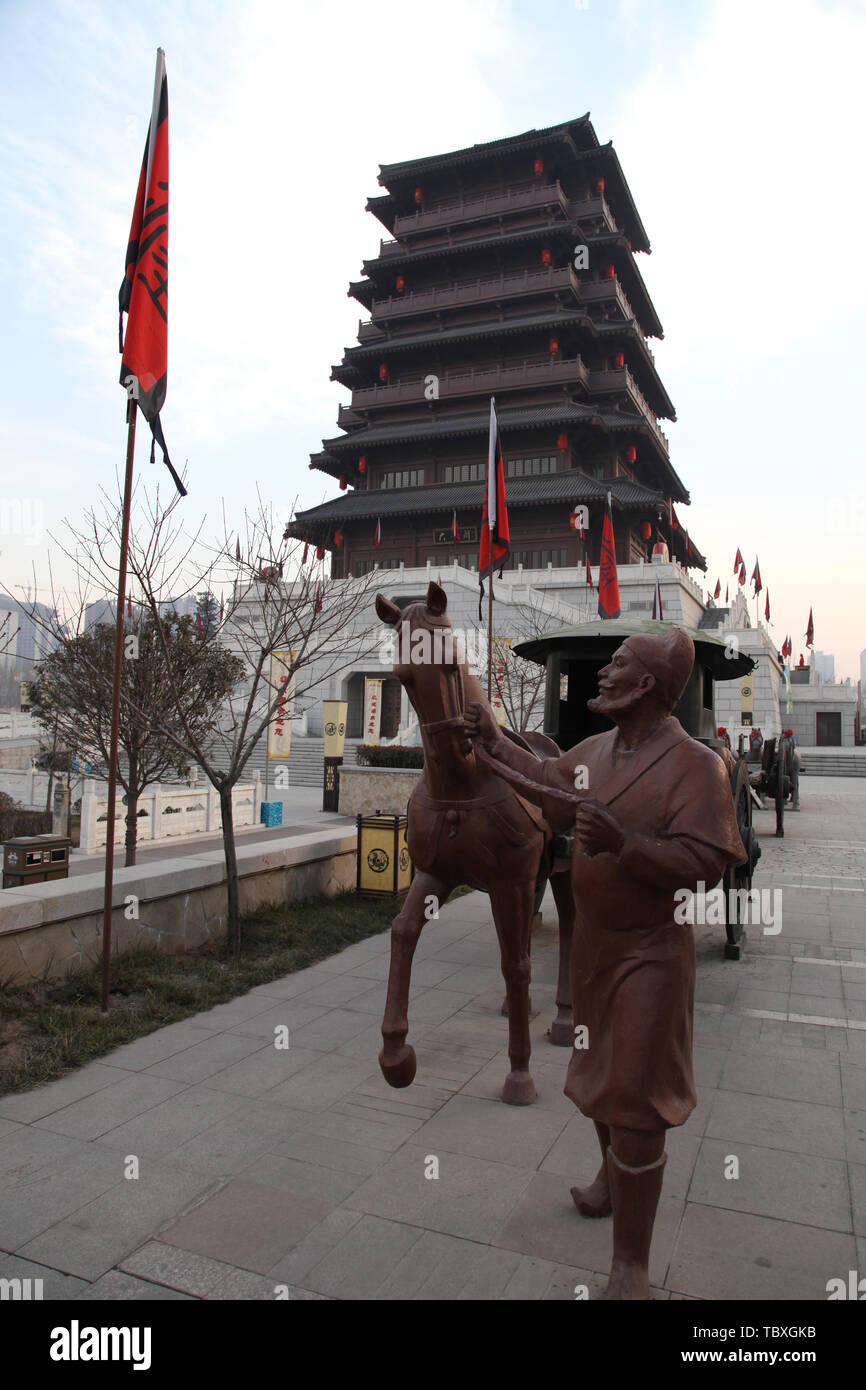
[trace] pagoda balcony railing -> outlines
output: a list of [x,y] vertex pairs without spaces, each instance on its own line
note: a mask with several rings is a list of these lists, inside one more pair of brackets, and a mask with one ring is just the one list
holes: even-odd
[[660,428],[648,402],[628,368],[601,370],[588,373],[588,387],[592,393],[605,393],[609,392],[624,393],[630,397],[667,453],[669,451],[668,440]]
[[550,267],[539,270],[477,278],[472,280],[372,301],[373,321],[389,320],[395,317],[426,314],[444,309],[495,300],[516,298],[529,295],[541,295],[554,290],[572,289],[577,295],[580,284],[571,266],[561,268]]
[[626,319],[639,322],[618,278],[614,278],[595,281],[582,281],[579,286],[578,297],[582,303],[591,303],[600,302],[614,298],[619,305]]
[[[525,362],[515,366],[484,368],[443,374],[438,377],[438,399],[443,400],[461,396],[479,394],[489,395],[499,391],[529,389],[533,387],[561,384],[581,384],[590,389],[592,375],[578,356],[572,360],[549,359],[542,362]],[[356,412],[388,406],[424,402],[427,378],[420,376],[412,380],[390,385],[378,385],[353,391],[351,406],[339,408],[338,424],[345,428],[360,421]]]
[[[569,214],[569,203],[558,182],[550,184],[535,184],[523,188],[485,193],[475,197],[450,199],[411,214],[395,217],[394,232],[396,238],[459,223],[484,220],[489,217],[532,209],[557,202],[563,212]],[[381,254],[386,255],[399,248],[399,243],[382,241]]]
[[567,204],[567,210],[569,218],[578,222],[592,218],[601,218],[611,232],[615,233],[620,230],[603,194],[589,198],[570,200]]

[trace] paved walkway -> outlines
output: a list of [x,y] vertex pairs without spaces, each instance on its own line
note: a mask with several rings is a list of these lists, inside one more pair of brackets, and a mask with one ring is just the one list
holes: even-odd
[[[45,1088],[0,1100],[0,1265],[0,1277],[42,1277],[47,1298],[272,1299],[283,1284],[294,1298],[387,1299],[573,1299],[576,1284],[597,1295],[610,1262],[610,1221],[581,1221],[569,1199],[569,1184],[596,1171],[593,1128],[561,1093],[567,1055],[544,1038],[554,1008],[555,934],[551,910],[534,939],[534,1073],[540,1099],[530,1108],[508,1108],[497,1098],[506,1070],[502,990],[487,900],[478,893],[458,900],[426,927],[417,952],[410,1020],[420,1066],[413,1087],[390,1091],[375,1064],[388,960],[387,933],[192,1019],[168,1026]],[[699,963],[695,1058],[700,1104],[685,1126],[669,1133],[669,1160],[653,1245],[651,1275],[659,1298],[825,1300],[827,1281],[866,1266],[866,780],[813,779],[802,788],[803,812],[788,817],[785,840],[774,840],[772,812],[758,813],[764,852],[757,883],[782,892],[782,931],[774,936],[752,927],[749,953],[740,963],[722,960],[723,927],[696,927]],[[288,1051],[273,1045],[281,1024],[291,1031]]]

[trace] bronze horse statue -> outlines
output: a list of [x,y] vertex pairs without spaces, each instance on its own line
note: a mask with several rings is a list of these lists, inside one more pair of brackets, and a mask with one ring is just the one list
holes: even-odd
[[[407,843],[416,872],[403,906],[392,925],[390,971],[379,1061],[385,1079],[394,1087],[410,1086],[416,1074],[416,1052],[408,1042],[408,996],[413,955],[432,900],[442,906],[455,887],[466,884],[489,894],[500,950],[508,1019],[510,1071],[506,1078],[502,1099],[513,1105],[529,1104],[537,1097],[530,1071],[529,1002],[531,921],[549,876],[559,916],[559,971],[556,997],[557,1017],[549,1031],[552,1043],[572,1045],[570,958],[574,905],[568,872],[554,872],[553,834],[538,808],[525,801],[472,744],[464,730],[464,712],[471,701],[488,702],[457,646],[446,612],[447,596],[438,584],[430,582],[425,602],[412,602],[403,610],[379,593],[375,611],[383,622],[401,631],[393,670],[406,690],[418,717],[424,752],[424,770],[408,802]],[[558,746],[541,734],[517,735],[505,729],[507,736],[540,756],[560,756]]]

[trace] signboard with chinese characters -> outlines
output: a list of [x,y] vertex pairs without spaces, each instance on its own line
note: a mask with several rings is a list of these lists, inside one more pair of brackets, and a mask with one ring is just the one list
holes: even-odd
[[363,740],[366,745],[378,745],[380,741],[382,680],[365,678],[364,717],[364,727]]
[[268,730],[267,758],[289,758],[291,748],[291,730],[294,702],[294,676],[288,677],[291,666],[298,652],[276,651],[271,654],[269,700],[271,701],[280,690],[280,701],[271,719]]
[[[454,535],[451,526],[433,530],[433,544],[438,545],[452,545],[458,543],[458,539]],[[478,526],[460,526],[459,531],[459,543],[478,543]]]
[[324,758],[342,758],[344,751],[347,712],[348,706],[346,701],[325,700],[323,705]]
[[513,639],[500,637],[493,637],[491,707],[495,718],[498,724],[502,725],[506,724],[506,713],[502,696],[507,687],[509,676],[509,657]]

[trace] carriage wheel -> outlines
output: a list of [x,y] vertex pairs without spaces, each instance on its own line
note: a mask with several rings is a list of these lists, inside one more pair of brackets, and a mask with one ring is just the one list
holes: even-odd
[[760,853],[752,825],[752,806],[748,767],[745,758],[740,758],[731,774],[731,788],[738,828],[748,857],[745,863],[735,866],[729,865],[723,878],[727,939],[725,947],[725,958],[739,960],[745,943],[745,935],[740,917],[740,899],[733,895],[741,890],[751,890],[753,867]]

